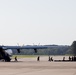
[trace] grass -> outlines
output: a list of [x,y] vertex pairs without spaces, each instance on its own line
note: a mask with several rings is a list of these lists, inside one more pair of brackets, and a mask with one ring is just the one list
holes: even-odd
[[16,58],[14,57],[17,56],[17,58],[33,58],[38,56],[35,55],[13,55],[12,58]]

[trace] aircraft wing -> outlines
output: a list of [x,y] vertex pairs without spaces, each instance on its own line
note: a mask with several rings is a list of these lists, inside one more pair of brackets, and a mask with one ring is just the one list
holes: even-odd
[[2,46],[3,49],[36,49],[34,48],[39,49],[46,49],[48,47],[46,46]]
[[30,45],[28,46],[2,46],[2,49],[6,49],[4,50],[11,49],[17,49],[17,50],[20,54],[20,50],[23,49],[34,49],[35,53],[37,52],[37,49],[46,49],[48,47],[46,46],[41,45],[41,46],[36,45],[34,46]]

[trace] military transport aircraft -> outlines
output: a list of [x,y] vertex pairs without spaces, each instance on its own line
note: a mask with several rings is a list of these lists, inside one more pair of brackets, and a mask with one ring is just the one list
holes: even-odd
[[42,46],[36,45],[31,46],[33,45],[31,45],[27,46],[29,45],[25,46],[0,46],[0,59],[4,59],[6,63],[7,62],[10,62],[11,60],[10,56],[13,54],[12,50],[15,49],[19,52],[17,53],[20,53],[20,50],[23,49],[34,49],[35,53],[37,53],[37,49],[46,49],[47,47],[48,46],[44,46],[40,45]]

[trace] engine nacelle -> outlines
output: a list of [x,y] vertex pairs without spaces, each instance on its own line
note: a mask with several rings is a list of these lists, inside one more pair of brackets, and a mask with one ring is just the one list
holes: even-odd
[[35,53],[37,53],[37,49],[34,49]]
[[12,49],[9,49],[5,50],[6,54],[7,52],[10,57],[11,55],[12,57],[13,53]]

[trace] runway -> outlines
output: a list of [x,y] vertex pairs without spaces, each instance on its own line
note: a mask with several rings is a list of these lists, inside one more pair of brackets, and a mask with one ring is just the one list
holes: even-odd
[[0,62],[0,75],[76,75],[76,62],[49,62],[47,59],[49,58],[46,56],[42,56],[44,57],[41,57],[40,61],[36,61],[36,58],[24,58],[18,59],[19,61],[18,62],[14,62],[14,60],[11,61],[13,62]]

